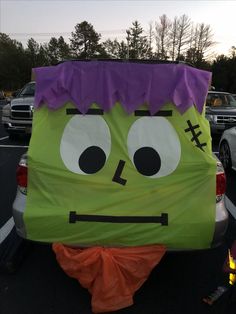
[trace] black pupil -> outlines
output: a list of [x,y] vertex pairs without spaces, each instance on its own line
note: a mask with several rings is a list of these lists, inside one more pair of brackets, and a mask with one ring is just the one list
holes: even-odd
[[106,160],[106,156],[103,150],[99,147],[95,146],[91,146],[84,150],[84,151],[81,155],[78,162],[79,164],[80,169],[85,173],[88,174],[93,174],[99,171],[104,165]]
[[159,155],[157,151],[154,149],[150,147],[142,147],[136,151],[133,158],[135,166],[139,173],[146,176],[151,176],[155,174],[160,170],[161,166],[161,160]]

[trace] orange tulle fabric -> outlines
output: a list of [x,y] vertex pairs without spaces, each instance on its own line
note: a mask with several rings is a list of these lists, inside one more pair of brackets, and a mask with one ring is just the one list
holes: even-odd
[[83,287],[88,289],[92,296],[91,304],[93,313],[102,313],[115,311],[119,309],[124,308],[133,304],[133,295],[141,286],[145,282],[153,268],[159,263],[166,251],[166,247],[162,245],[155,245],[136,247],[114,248],[94,247],[81,249],[79,248],[71,248],[58,243],[54,243],[53,248],[58,262],[67,275],[77,279]]

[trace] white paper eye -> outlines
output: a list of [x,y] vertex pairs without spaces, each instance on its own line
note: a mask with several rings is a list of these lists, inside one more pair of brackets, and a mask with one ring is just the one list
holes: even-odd
[[108,125],[101,116],[87,115],[75,115],[70,119],[65,128],[61,139],[60,150],[61,157],[66,167],[71,171],[75,173],[87,175],[96,173],[102,169],[110,153],[111,147],[111,137]]
[[129,156],[133,164],[139,173],[150,178],[157,178],[166,176],[170,174],[175,170],[179,163],[181,155],[181,147],[178,135],[169,121],[163,117],[142,117],[134,122],[129,131],[127,141]]

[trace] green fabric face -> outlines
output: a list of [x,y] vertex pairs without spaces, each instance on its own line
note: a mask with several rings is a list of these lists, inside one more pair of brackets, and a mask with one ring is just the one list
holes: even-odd
[[[143,116],[133,114],[127,115],[118,102],[109,112],[102,115],[90,114],[66,114],[66,109],[76,109],[69,103],[62,108],[52,112],[45,107],[35,111],[32,134],[29,151],[29,173],[27,203],[24,216],[27,233],[27,238],[38,241],[49,242],[58,242],[90,246],[98,245],[111,246],[131,246],[151,244],[163,244],[170,248],[177,249],[188,248],[197,249],[209,247],[213,236],[215,220],[216,163],[212,155],[210,134],[208,121],[191,106],[182,116],[171,103],[163,106],[162,111],[171,112],[171,116],[147,116],[143,110],[148,110],[140,106]],[[153,219],[164,214],[168,217],[168,225],[158,223]],[[76,212],[85,221],[69,221],[70,212]],[[139,222],[127,222],[130,217],[138,217]],[[104,216],[114,221],[103,222]],[[117,217],[124,217],[122,222],[116,221]],[[86,221],[91,218],[99,221]],[[90,108],[98,108],[95,104]]]

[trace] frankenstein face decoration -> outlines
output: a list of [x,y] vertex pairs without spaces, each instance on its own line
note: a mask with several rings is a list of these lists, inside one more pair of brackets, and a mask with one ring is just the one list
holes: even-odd
[[[30,148],[30,165],[32,162],[28,200],[28,206],[33,206],[40,217],[32,219],[26,216],[29,221],[28,235],[43,225],[44,235],[47,241],[67,241],[87,245],[140,245],[158,242],[176,246],[179,241],[181,246],[193,240],[189,236],[190,232],[199,236],[199,227],[202,232],[208,232],[209,228],[204,225],[204,220],[214,215],[214,180],[209,180],[215,169],[213,161],[210,157],[210,146],[207,123],[192,106],[183,116],[172,105],[168,105],[152,117],[146,108],[138,110],[128,116],[118,103],[111,112],[107,113],[98,108],[91,108],[87,114],[83,115],[69,105],[55,112],[50,111],[46,108],[41,108],[35,115],[34,133],[36,137],[32,137]],[[193,226],[199,218],[202,222],[194,231]],[[204,205],[202,197],[205,188],[209,192],[204,194]],[[205,208],[206,198],[210,199]],[[204,211],[200,212],[203,205]]]
[[128,114],[121,103],[117,101],[108,112],[94,102],[85,114],[69,102],[56,110],[50,110],[46,105],[35,111],[33,130],[29,152],[29,184],[26,210],[24,216],[28,239],[49,242],[59,242],[84,246],[102,245],[107,246],[133,246],[163,243],[170,248],[202,248],[209,247],[213,236],[215,211],[215,162],[211,155],[211,146],[208,123],[193,105],[183,113],[179,112],[174,104],[168,103],[155,113],[151,114],[147,105],[140,106]]
[[[111,161],[111,165],[106,172],[106,178],[105,182],[109,184],[111,180],[114,182],[124,186],[127,182],[127,178],[121,176],[125,171],[126,164],[132,169],[130,176],[137,175],[137,181],[140,175],[152,179],[164,177],[172,173],[175,169],[180,161],[181,149],[178,135],[168,120],[160,116],[172,115],[172,111],[160,111],[157,117],[150,117],[148,110],[137,110],[134,114],[141,117],[137,119],[130,117],[129,125],[124,124],[120,132],[126,140],[120,148],[120,152],[126,150],[126,154],[117,152],[117,158]],[[70,119],[66,126],[61,140],[60,151],[61,157],[65,165],[71,172],[83,175],[92,175],[100,172],[106,165],[111,153],[112,139],[114,136],[108,125],[109,121],[109,114],[103,117],[103,110],[95,109],[90,109],[86,116],[82,116],[77,110],[72,110],[68,109],[66,113],[71,114],[75,113],[74,117]],[[128,222],[159,222],[162,224],[168,224],[168,215],[164,214],[160,217],[148,216],[128,216],[127,213],[123,217],[119,216],[107,216],[93,215],[93,221]],[[70,212],[70,222],[81,221],[81,215],[75,215],[75,212]],[[114,115],[119,117],[119,110],[114,110]],[[91,216],[83,216],[83,220],[87,219],[92,220]],[[163,131],[166,135],[164,141]],[[169,145],[164,145],[166,140]],[[152,138],[155,133],[155,139]]]

